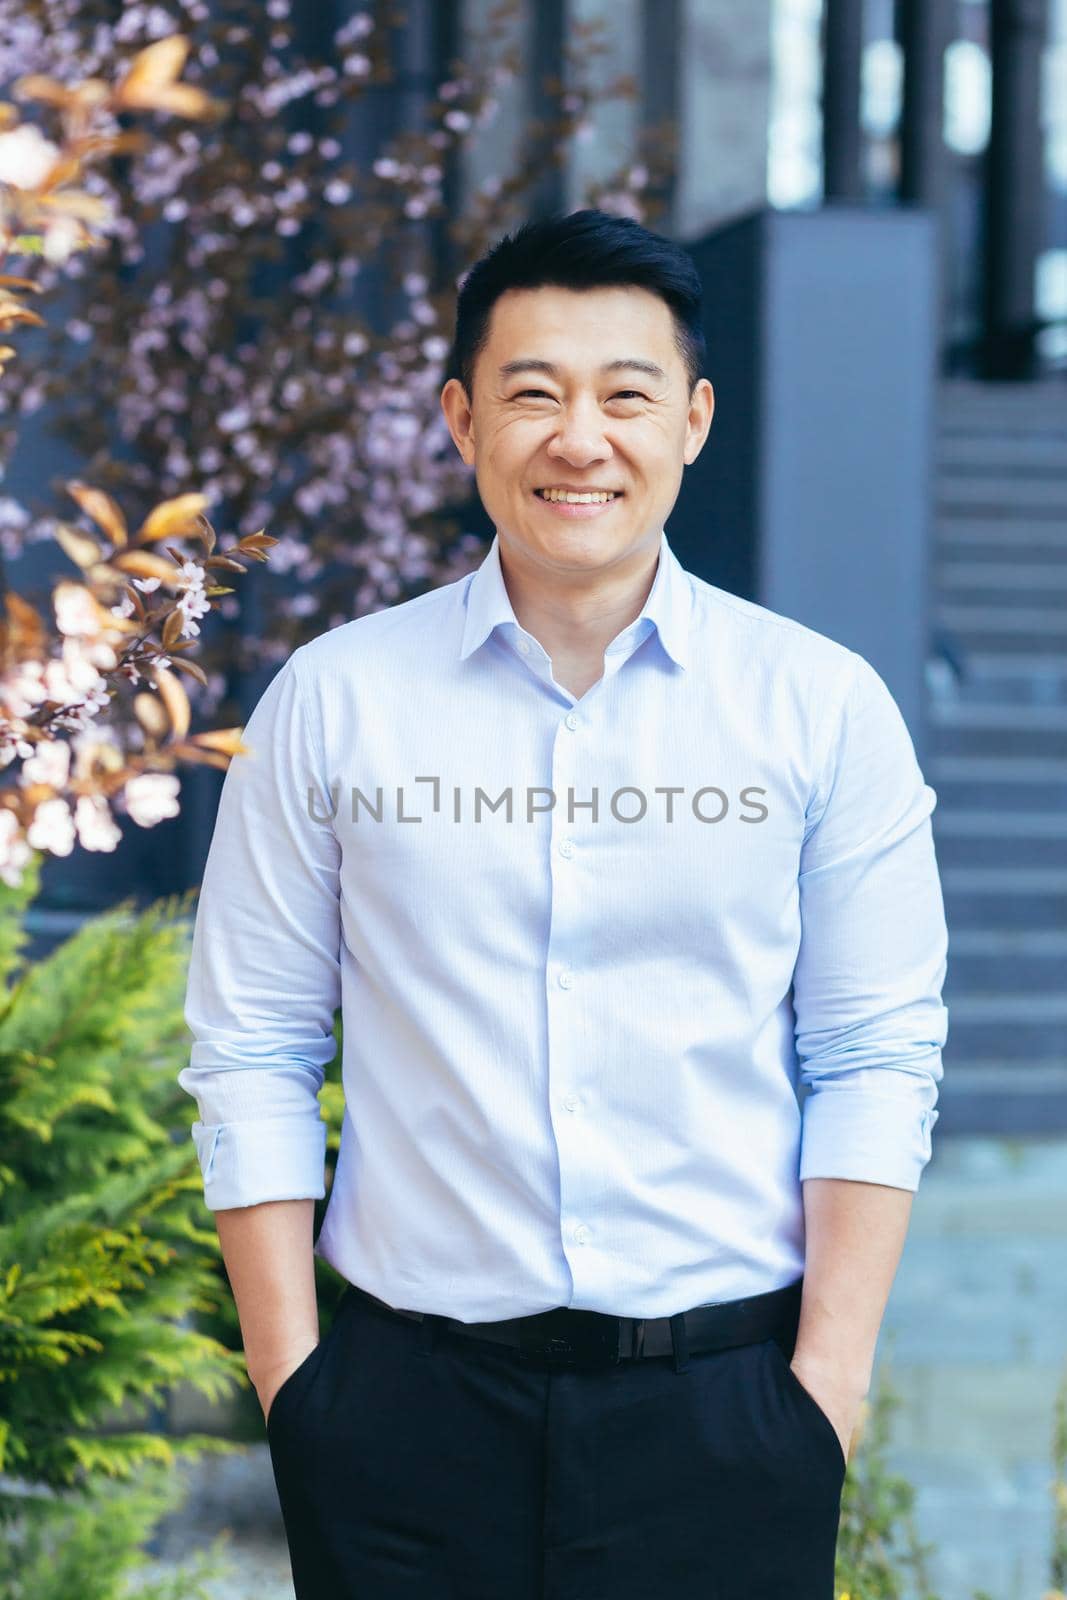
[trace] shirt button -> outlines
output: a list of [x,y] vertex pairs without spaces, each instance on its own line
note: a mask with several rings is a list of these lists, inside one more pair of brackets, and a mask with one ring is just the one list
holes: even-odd
[[577,716],[573,713],[569,713],[564,719],[565,725],[569,730],[574,731],[579,725]]
[[558,979],[559,986],[564,989],[570,989],[573,984],[573,975],[568,971],[565,970],[560,972]]
[[561,840],[558,847],[561,855],[568,858],[573,856],[575,848],[574,841],[568,837]]
[[580,1225],[575,1231],[574,1237],[577,1244],[582,1245],[586,1244],[590,1237],[590,1228],[586,1225]]
[[578,1108],[579,1103],[578,1098],[574,1093],[569,1093],[564,1097],[563,1102],[566,1109],[573,1111]]
[[529,655],[531,647],[529,643],[526,639],[520,639],[517,644],[518,650],[524,655]]

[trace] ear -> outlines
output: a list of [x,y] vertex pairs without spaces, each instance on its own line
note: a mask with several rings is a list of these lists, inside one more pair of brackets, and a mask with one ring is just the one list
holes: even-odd
[[691,464],[697,457],[702,449],[711,425],[715,403],[714,390],[709,380],[702,378],[695,387],[688,414],[684,452],[685,465]]
[[441,391],[440,402],[452,439],[464,462],[469,466],[474,464],[474,447],[473,414],[464,386],[456,378],[450,378]]

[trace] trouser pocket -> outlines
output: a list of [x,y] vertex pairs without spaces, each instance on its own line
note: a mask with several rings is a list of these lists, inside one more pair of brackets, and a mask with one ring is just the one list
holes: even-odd
[[827,1414],[795,1373],[785,1352],[777,1340],[773,1338],[765,1342],[764,1349],[777,1373],[784,1392],[791,1396],[794,1409],[830,1467],[843,1479],[847,1469],[847,1461],[836,1429]]

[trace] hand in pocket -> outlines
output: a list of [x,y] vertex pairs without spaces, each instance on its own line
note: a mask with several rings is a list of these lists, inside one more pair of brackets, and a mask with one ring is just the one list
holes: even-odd
[[315,1343],[299,1351],[295,1363],[291,1352],[284,1362],[276,1365],[269,1372],[256,1386],[258,1395],[264,1415],[265,1425],[268,1421],[279,1393],[310,1359],[322,1342],[318,1339]]

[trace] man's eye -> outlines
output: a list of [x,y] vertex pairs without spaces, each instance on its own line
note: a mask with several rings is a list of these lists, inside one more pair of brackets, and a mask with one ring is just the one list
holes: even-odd
[[[619,391],[610,398],[630,397],[643,399],[647,398],[641,392],[630,390],[626,391]],[[521,398],[532,395],[537,395],[549,398],[554,398],[545,391],[531,389],[518,393],[514,398]]]

